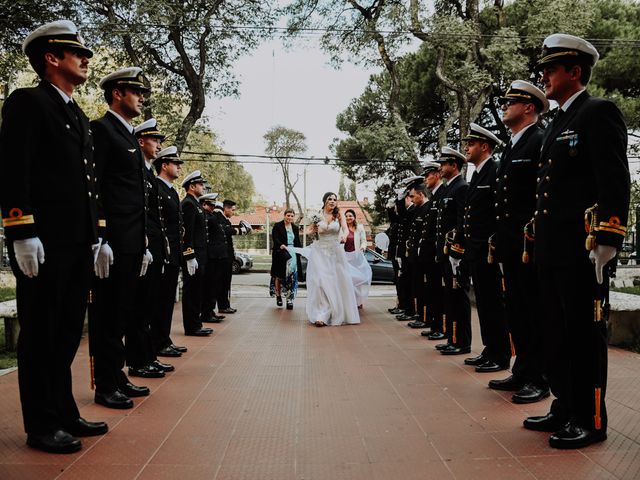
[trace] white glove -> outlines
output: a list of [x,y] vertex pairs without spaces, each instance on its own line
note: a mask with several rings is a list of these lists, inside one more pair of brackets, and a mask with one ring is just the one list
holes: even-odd
[[450,256],[449,255],[449,260],[452,267],[454,273],[456,272],[462,260],[454,258]]
[[153,261],[153,257],[151,253],[150,253],[148,249],[146,249],[142,259],[141,271],[140,272],[140,277],[144,276],[146,274],[148,267]]
[[95,274],[101,279],[109,278],[109,273],[110,267],[114,261],[114,255],[112,250],[108,244],[102,244],[100,247],[94,267]]
[[402,268],[402,259],[401,257],[397,257],[397,262],[400,269]]
[[406,189],[402,188],[398,188],[400,189],[395,189],[395,192],[397,196],[397,200],[403,200],[406,196]]
[[247,233],[247,229],[244,227],[240,227],[240,231],[241,235],[246,235]]
[[15,240],[13,244],[16,260],[19,267],[23,274],[30,278],[37,277],[39,270],[39,264],[44,263],[45,259],[45,254],[43,245],[41,241],[38,237],[33,237],[27,239],[19,240]]
[[598,245],[589,253],[589,258],[595,266],[596,279],[598,284],[603,284],[603,269],[606,264],[615,257],[617,251],[615,247],[604,245]]
[[389,209],[393,208],[395,205],[395,200],[396,199],[392,198],[386,203],[385,207]]
[[504,276],[504,267],[503,263],[500,262],[498,265],[499,265],[500,271],[503,276]]
[[193,259],[187,260],[186,265],[187,263],[187,271],[190,276],[193,276],[198,268],[198,263],[197,261],[194,257]]
[[91,248],[92,248],[92,252],[94,264],[94,267],[98,257],[98,255],[102,241],[102,238],[98,238],[98,242],[97,243],[92,245]]

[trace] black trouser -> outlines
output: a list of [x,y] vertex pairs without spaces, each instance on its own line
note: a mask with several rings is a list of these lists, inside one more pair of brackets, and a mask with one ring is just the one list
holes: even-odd
[[540,328],[539,321],[541,314],[538,286],[538,282],[534,265],[530,263],[525,264],[518,258],[506,259],[502,261],[505,289],[505,309],[508,327],[515,350],[516,357],[512,369],[512,374],[521,381],[545,387],[547,383],[543,376],[542,336],[547,330]]
[[230,295],[232,276],[232,268],[233,258],[227,258],[223,259],[220,259],[218,264],[220,269],[219,273],[220,277],[216,282],[220,281],[220,288],[217,292],[216,300],[217,300],[219,310],[230,308]]
[[426,322],[429,323],[432,332],[439,332],[443,333],[443,311],[444,307],[443,302],[443,278],[440,266],[434,262],[426,262],[423,267],[426,280],[425,290],[427,309],[427,318]]
[[17,348],[19,389],[25,432],[30,433],[50,433],[74,422],[80,415],[73,396],[71,366],[81,338],[87,303],[92,269],[91,248],[87,245],[75,245],[64,248],[44,246],[46,261],[39,266],[39,275],[34,278],[28,278],[20,270],[16,262],[12,244],[9,244],[10,264],[16,279],[16,290],[18,317],[20,328]]
[[444,315],[446,318],[444,332],[447,336],[448,342],[458,347],[465,348],[470,347],[472,338],[471,327],[471,307],[468,294],[469,286],[469,279],[466,264],[462,262],[455,277],[448,257],[445,257],[443,261],[439,263],[444,281],[444,293],[443,297],[444,303]]
[[164,270],[160,276],[156,298],[157,306],[157,319],[152,325],[152,340],[154,348],[156,352],[172,344],[170,336],[172,320],[174,308],[180,268],[174,265],[166,264]]
[[400,268],[397,260],[392,258],[392,264],[394,272],[394,283],[397,295],[397,308],[403,308],[404,302],[403,293],[401,289],[401,282],[399,278]]
[[[545,372],[552,392],[556,398],[551,405],[551,412],[563,418],[570,419],[583,427],[594,430],[594,418],[597,414],[601,419],[601,430],[607,430],[607,415],[605,401],[607,378],[607,341],[605,321],[594,321],[594,302],[598,288],[593,267],[586,255],[573,265],[560,267],[537,266],[540,291],[540,302],[545,311],[540,320],[540,327],[544,333],[544,349],[546,365]],[[606,278],[601,288],[608,288]],[[599,412],[595,411],[598,404]]]
[[[141,279],[141,294],[138,300],[139,318],[143,320],[142,328],[140,330],[140,336],[132,340],[127,339],[125,346],[127,350],[127,358],[141,362],[138,364],[134,364],[127,361],[130,366],[137,367],[142,367],[149,364],[157,359],[154,343],[154,338],[159,327],[159,313],[158,290],[164,264],[160,259],[160,255],[158,255],[158,261],[154,260],[148,267],[146,274]],[[129,350],[133,349],[139,352],[130,355]]]
[[204,291],[204,281],[206,273],[206,268],[203,261],[203,265],[199,265],[194,275],[189,275],[185,268],[183,268],[183,299],[182,303],[183,323],[185,333],[192,333],[202,328],[201,314],[202,312],[202,303]]
[[501,294],[501,277],[498,264],[488,264],[485,258],[468,262],[474,289],[482,341],[485,348],[482,354],[488,360],[495,362],[501,365],[509,365],[511,354],[511,350],[503,302]]
[[[96,391],[109,394],[128,381],[122,370],[126,362],[130,365],[139,365],[145,361],[145,352],[135,351],[133,344],[143,344],[144,321],[138,315],[137,305],[140,293],[140,273],[142,254],[124,254],[114,250],[114,262],[111,266],[108,279],[95,279],[94,299],[90,309],[91,346],[94,359],[94,370]],[[126,350],[123,341],[124,336],[129,346]]]
[[426,271],[425,264],[415,259],[411,259],[411,272],[412,276],[411,285],[412,289],[411,292],[412,299],[416,314],[420,316],[419,320],[426,323],[430,323],[429,314],[430,306],[427,301],[426,282]]
[[413,278],[413,265],[406,256],[401,261],[401,266],[398,279],[398,290],[403,293],[399,297],[401,302],[399,307],[404,310],[406,315],[411,315],[415,314],[415,308],[414,289],[412,284]]
[[[227,279],[226,270],[230,267],[226,259],[209,259],[207,264],[204,283],[205,281],[202,311],[204,315],[208,315],[214,312],[216,305],[220,308],[227,308],[221,305],[228,305],[228,292],[224,283]],[[226,296],[226,301],[221,298]]]

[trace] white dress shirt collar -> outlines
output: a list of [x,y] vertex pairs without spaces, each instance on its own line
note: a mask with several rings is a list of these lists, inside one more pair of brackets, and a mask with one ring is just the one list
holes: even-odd
[[134,130],[134,127],[121,116],[113,110],[109,109],[108,112],[115,116],[125,127],[129,132],[129,133],[133,134]]

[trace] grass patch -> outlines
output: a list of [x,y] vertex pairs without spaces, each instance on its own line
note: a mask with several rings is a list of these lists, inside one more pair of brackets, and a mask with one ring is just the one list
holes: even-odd
[[630,294],[636,295],[640,295],[640,286],[632,286],[628,287],[612,287],[611,290],[613,291]]
[[15,299],[15,288],[9,287],[3,287],[5,288],[0,288],[0,302],[11,300]]
[[0,321],[0,369],[4,369],[17,366],[17,361],[16,352],[9,352],[5,351],[5,343],[4,324]]

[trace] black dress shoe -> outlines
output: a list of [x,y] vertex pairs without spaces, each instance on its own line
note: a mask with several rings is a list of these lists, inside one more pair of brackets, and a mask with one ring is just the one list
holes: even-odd
[[407,326],[408,326],[413,329],[424,328],[425,328],[429,325],[428,324],[422,321],[418,320],[417,321],[413,321],[408,323]]
[[466,354],[470,353],[471,349],[470,347],[457,347],[453,345],[451,345],[451,347],[440,350],[441,355],[457,355]]
[[547,415],[541,416],[534,416],[526,418],[523,422],[523,426],[527,429],[536,431],[549,432],[556,432],[562,429],[568,422],[566,418],[559,417],[558,415],[549,412]]
[[191,332],[185,332],[186,337],[187,336],[197,336],[202,337],[212,335],[213,331],[214,330],[210,329],[201,328],[201,329]]
[[201,320],[201,322],[206,323],[219,323],[223,320],[221,318],[213,313],[209,313],[211,314],[204,316]]
[[488,361],[487,360],[486,358],[481,355],[479,355],[471,358],[467,358],[464,360],[464,364],[467,365],[474,366],[478,366],[483,364]]
[[289,310],[293,310],[293,301],[287,300],[286,305],[286,309]]
[[160,361],[156,359],[152,364],[154,366],[158,369],[164,372],[170,372],[175,371],[175,367],[173,365],[166,363],[160,362]]
[[404,313],[404,309],[402,309],[398,307],[393,307],[395,308],[389,308],[388,311],[391,314],[395,315],[399,315]]
[[525,383],[514,376],[511,375],[505,379],[499,380],[490,380],[487,386],[491,389],[505,391],[518,391],[522,389],[525,385]]
[[221,321],[225,319],[226,317],[223,315],[218,315],[214,313],[213,315],[214,319],[218,320],[216,321]]
[[29,433],[26,442],[28,446],[40,450],[51,453],[68,454],[79,451],[82,447],[81,441],[64,430],[58,430],[52,433],[42,434]]
[[448,343],[444,343],[442,344],[437,344],[435,347],[436,350],[441,351],[451,347],[455,347],[455,345]]
[[232,314],[236,313],[237,310],[230,307],[229,308],[221,309],[218,310],[219,313]]
[[165,376],[164,372],[153,365],[148,365],[146,366],[137,368],[133,367],[128,367],[128,375],[130,376],[146,378],[161,378]]
[[96,392],[94,398],[95,403],[99,404],[106,407],[116,409],[128,409],[134,407],[133,401],[127,396],[118,390],[110,393],[106,393]]
[[549,444],[552,448],[563,449],[573,449],[582,448],[595,443],[601,442],[607,439],[606,431],[603,430],[597,431],[590,430],[570,423],[561,430],[554,433],[549,439]]
[[137,386],[129,382],[126,383],[118,388],[121,393],[128,397],[137,397],[148,396],[150,393],[150,389],[145,386]]
[[396,318],[399,321],[404,321],[417,320],[421,317],[419,315],[415,314],[400,314],[402,315],[397,315]]
[[283,306],[282,296],[277,296],[276,299],[276,305],[279,307]]
[[183,346],[177,346],[173,344],[171,344],[170,347],[180,353],[186,353],[188,350],[188,348]]
[[164,357],[181,357],[182,353],[179,351],[169,346],[162,349],[157,352],[156,353],[157,356]]
[[441,332],[433,331],[435,332],[432,332],[427,336],[429,340],[435,341],[436,340],[441,340],[446,338],[445,334]]
[[517,404],[521,404],[534,403],[542,400],[549,397],[550,393],[549,388],[545,387],[540,387],[533,384],[526,384],[524,387],[512,395],[512,402]]
[[508,369],[508,365],[501,365],[495,362],[491,361],[487,361],[481,365],[475,367],[475,371],[479,373],[488,373],[500,371]]
[[108,430],[108,425],[104,422],[89,422],[80,417],[72,424],[64,426],[64,430],[73,436],[80,437],[96,436],[106,434]]

